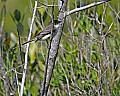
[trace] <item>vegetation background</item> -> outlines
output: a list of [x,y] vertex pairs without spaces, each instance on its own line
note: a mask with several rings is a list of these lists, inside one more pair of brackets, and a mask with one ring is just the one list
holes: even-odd
[[[67,17],[66,20],[60,44],[59,52],[57,58],[56,63],[50,84],[49,91],[48,93],[52,96],[119,96],[120,94],[120,33],[120,4],[119,0],[111,0],[110,2],[73,14]],[[25,47],[26,46],[22,46],[22,50],[21,54],[18,47],[18,43],[19,39],[17,30],[20,34],[21,43],[25,43],[28,34],[34,5],[34,0],[0,0],[0,96],[6,96],[6,92],[9,92],[10,95],[18,96],[19,91],[21,82],[23,67],[22,61],[24,61]],[[38,96],[44,76],[45,65],[44,64],[47,51],[47,46],[46,42],[38,41],[40,42],[34,42],[30,43],[28,65],[24,94],[24,96]],[[37,12],[32,35],[32,38],[42,30],[51,20],[51,7],[43,6],[42,4],[38,4]],[[95,1],[93,0],[68,0],[68,10],[75,9],[73,8],[84,6]],[[45,4],[51,4],[52,0],[39,0]],[[59,8],[55,7],[55,19],[57,19],[58,13],[58,9]],[[57,5],[57,0],[55,0],[55,4]]]

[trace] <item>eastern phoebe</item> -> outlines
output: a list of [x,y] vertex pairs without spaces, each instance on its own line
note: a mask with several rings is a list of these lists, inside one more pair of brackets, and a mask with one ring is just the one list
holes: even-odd
[[54,29],[53,28],[53,23],[51,22],[49,23],[45,29],[32,39],[31,40],[24,43],[22,45],[26,44],[33,41],[44,40],[46,40],[52,36],[51,31],[55,32],[55,29],[56,31],[58,27],[59,29],[59,25],[61,22],[62,21],[54,20]]

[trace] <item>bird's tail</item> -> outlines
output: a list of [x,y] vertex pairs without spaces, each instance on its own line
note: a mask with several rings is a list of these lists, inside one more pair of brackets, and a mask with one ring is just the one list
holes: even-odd
[[36,38],[34,38],[22,44],[23,45],[24,45],[33,41],[36,41]]
[[[36,38],[34,38],[30,40],[20,45],[22,45],[22,46],[33,41],[36,41]],[[11,49],[15,49],[21,46],[18,46]]]

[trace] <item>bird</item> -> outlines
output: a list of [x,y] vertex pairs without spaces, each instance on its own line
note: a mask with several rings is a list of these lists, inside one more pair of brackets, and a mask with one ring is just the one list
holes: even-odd
[[42,31],[32,39],[22,44],[23,45],[24,45],[33,41],[38,41],[39,40],[43,41],[46,40],[52,36],[51,32],[53,31],[53,35],[55,32],[59,27],[59,24],[63,21],[53,20],[54,24],[54,26],[53,28],[53,23],[51,22],[45,27],[46,28],[42,30],[44,31]]

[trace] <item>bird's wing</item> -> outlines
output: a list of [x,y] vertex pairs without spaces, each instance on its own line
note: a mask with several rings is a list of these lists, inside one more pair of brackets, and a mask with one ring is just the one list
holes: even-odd
[[53,28],[52,29],[53,25],[54,24],[51,24],[47,26],[43,31],[38,34],[39,35],[45,35],[50,34]]

